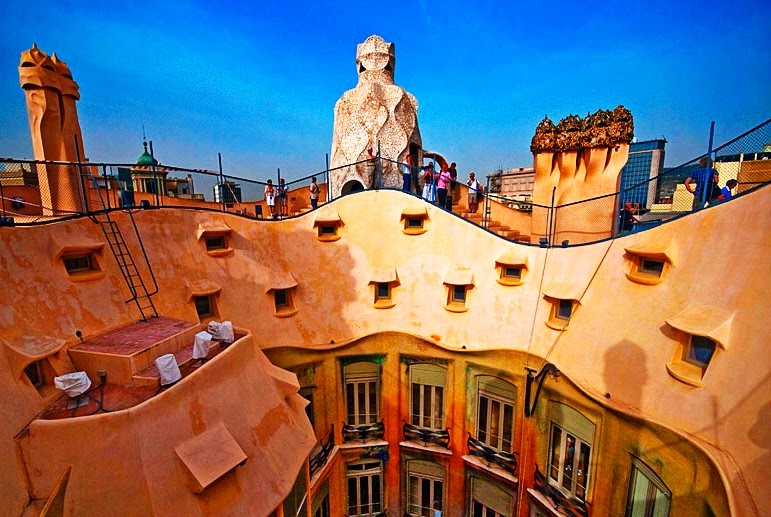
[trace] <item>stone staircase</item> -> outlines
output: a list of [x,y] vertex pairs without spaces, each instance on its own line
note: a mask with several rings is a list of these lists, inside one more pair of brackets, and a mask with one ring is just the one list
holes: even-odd
[[[519,242],[530,243],[530,236],[525,234],[521,234],[519,230],[512,229],[508,226],[500,223],[499,221],[493,220],[489,220],[487,226],[488,230],[509,240]],[[484,226],[483,215],[480,211],[475,212],[477,213],[463,212],[459,214],[466,220],[480,226]]]

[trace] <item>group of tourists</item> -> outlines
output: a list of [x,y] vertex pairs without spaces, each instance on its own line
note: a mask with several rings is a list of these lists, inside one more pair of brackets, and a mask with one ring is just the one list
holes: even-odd
[[277,219],[281,216],[285,217],[288,216],[288,188],[283,178],[280,178],[278,186],[274,186],[272,179],[268,179],[264,192],[264,197],[272,218]]
[[[403,191],[421,196],[425,200],[448,211],[452,211],[453,202],[460,196],[460,187],[458,181],[457,165],[454,161],[449,165],[442,160],[440,164],[440,170],[436,170],[436,162],[432,161],[428,165],[420,167],[414,165],[412,156],[408,154],[401,165],[403,170]],[[284,179],[280,178],[278,185],[274,185],[273,180],[268,178],[264,191],[264,198],[272,219],[288,217],[288,187]],[[480,202],[484,195],[484,187],[476,178],[475,174],[472,170],[466,183],[468,190],[468,213],[476,213]],[[310,203],[313,210],[317,208],[320,194],[320,187],[315,176],[312,176],[309,188]]]
[[[738,185],[738,181],[730,178],[722,189],[719,184],[719,174],[717,170],[709,165],[707,158],[703,157],[699,161],[699,167],[685,180],[684,185],[687,191],[693,195],[692,210],[697,211],[707,206],[730,200],[733,196],[733,191]],[[621,210],[620,227],[620,232],[632,231],[641,220],[637,217],[641,209],[639,202],[625,202]]]
[[[409,193],[413,193],[413,182],[415,187],[415,192],[428,202],[436,205],[451,212],[454,199],[460,193],[457,181],[457,165],[454,161],[450,165],[442,161],[438,172],[434,161],[425,166],[419,168],[413,164],[412,156],[408,154],[402,164],[403,183],[402,190]],[[484,188],[475,177],[475,173],[471,171],[467,183],[468,189],[468,211],[476,214],[479,202],[484,192]]]
[[[271,218],[276,219],[288,216],[288,187],[284,179],[280,178],[278,186],[274,186],[272,179],[268,179],[264,191],[264,196]],[[312,176],[309,188],[310,201],[312,209],[317,209],[320,191],[320,187],[315,176]]]
[[739,185],[736,179],[729,179],[721,190],[719,183],[719,174],[717,170],[708,165],[708,161],[706,157],[699,159],[699,167],[694,174],[688,177],[685,182],[685,187],[694,197],[692,206],[693,210],[698,210],[702,208],[706,205],[710,205],[731,199],[733,189]]

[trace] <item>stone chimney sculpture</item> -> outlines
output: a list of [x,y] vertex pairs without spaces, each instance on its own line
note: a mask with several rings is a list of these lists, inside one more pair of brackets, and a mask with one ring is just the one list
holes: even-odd
[[[35,160],[78,161],[78,152],[81,160],[85,160],[81,131],[78,120],[76,102],[79,98],[79,90],[67,65],[54,54],[49,57],[35,45],[22,53],[19,68],[20,84],[25,93]],[[50,215],[60,210],[82,210],[82,197],[77,167],[54,165],[37,165],[38,176],[44,215]]]
[[[381,157],[403,162],[408,153],[413,155],[413,163],[422,163],[422,144],[417,117],[418,104],[416,98],[394,83],[395,57],[394,44],[385,42],[380,36],[373,35],[357,46],[356,64],[358,71],[358,83],[355,88],[344,93],[334,106],[335,116],[330,168],[342,168],[330,171],[330,189],[334,197],[357,190],[376,187],[378,179],[375,161],[370,159],[369,148],[375,156],[380,142]],[[399,188],[402,183],[401,170],[392,162],[383,159],[380,174],[380,186]],[[357,162],[362,162],[355,166],[344,167]]]
[[[531,143],[531,151],[534,156],[535,182],[533,194],[533,207],[531,237],[533,243],[550,234],[557,244],[567,239],[572,244],[591,241],[612,236],[617,217],[617,196],[610,195],[618,191],[620,172],[626,163],[634,130],[632,114],[623,105],[611,110],[599,110],[583,119],[575,115],[566,116],[556,126],[547,116],[540,122]],[[550,221],[549,214],[553,195],[554,207],[576,203],[555,209]]]

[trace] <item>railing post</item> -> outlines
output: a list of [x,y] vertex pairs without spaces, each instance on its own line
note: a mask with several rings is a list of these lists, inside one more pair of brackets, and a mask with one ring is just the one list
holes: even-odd
[[329,167],[329,155],[327,152],[325,155],[325,173],[327,189],[326,202],[332,201],[332,192],[330,180]]
[[381,144],[379,139],[377,142],[377,151],[376,174],[376,189],[382,188],[382,167],[381,148]]
[[484,202],[483,227],[487,229],[489,228],[489,223],[490,219],[489,215],[489,210],[491,210],[491,206],[489,202],[489,196],[490,192],[489,188],[490,184],[490,177],[486,175],[486,180]]
[[[75,146],[75,150],[77,159],[78,174],[80,181],[82,200],[85,213],[89,213],[88,198],[86,189],[83,178],[82,165],[82,161],[79,149],[78,142],[77,134],[73,134],[73,138]],[[51,206],[52,212],[55,210],[53,206]]]
[[547,247],[551,247],[553,238],[552,240],[553,235],[552,235],[554,219],[555,204],[556,186],[554,186],[552,194],[551,205],[549,215],[547,229]]
[[160,207],[160,185],[157,178],[157,172],[155,164],[154,153],[153,148],[153,144],[152,139],[149,143],[151,159],[151,166],[153,174],[153,179],[155,187],[156,201],[156,207]]
[[[0,200],[2,203],[2,217],[4,221],[6,216],[5,202],[5,198],[3,188],[3,183],[4,182],[0,181]],[[24,173],[23,169],[23,165],[21,166],[22,172],[22,177]]]
[[218,160],[220,185],[219,193],[221,201],[222,211],[225,212],[227,211],[224,197],[225,189],[224,177],[222,163],[221,154],[222,153],[218,152]]
[[105,191],[105,195],[107,199],[107,206],[108,210],[111,209],[110,192],[107,175],[107,166],[103,164],[102,166],[103,172],[104,185]]
[[707,154],[707,159],[705,175],[703,179],[704,184],[702,188],[700,204],[700,208],[703,208],[709,198],[711,200],[712,184],[712,177],[711,172],[713,164],[712,163],[712,155],[715,121],[711,121],[708,147]]

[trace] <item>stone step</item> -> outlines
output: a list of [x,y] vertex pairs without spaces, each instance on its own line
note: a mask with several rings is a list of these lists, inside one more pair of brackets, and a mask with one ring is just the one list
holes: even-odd
[[[137,373],[133,377],[133,381],[137,384],[158,384],[160,376],[159,372],[154,363],[152,365]],[[173,353],[180,369],[192,361],[192,357],[193,347],[186,347]]]
[[503,229],[500,229],[492,230],[496,233],[502,237],[504,237],[507,239],[512,239],[519,236],[519,231],[517,230],[511,230],[507,228]]
[[500,234],[508,239],[515,240],[517,240],[520,235],[520,234],[519,230],[509,230],[511,229],[500,232],[502,233]]

